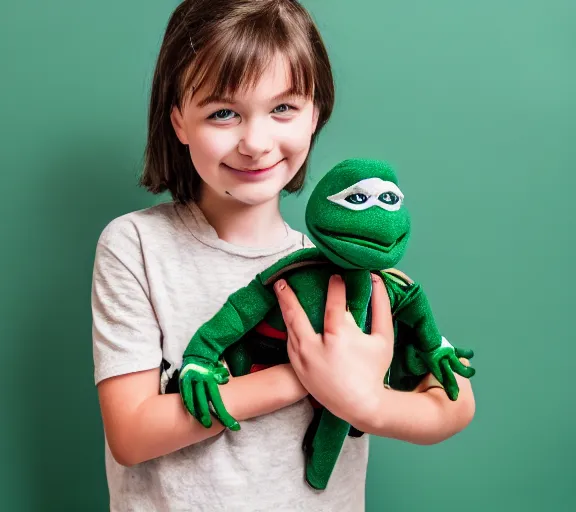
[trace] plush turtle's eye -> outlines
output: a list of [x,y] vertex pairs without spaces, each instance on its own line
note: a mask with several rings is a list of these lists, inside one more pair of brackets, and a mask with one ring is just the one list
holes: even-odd
[[360,193],[356,193],[350,195],[345,198],[346,201],[352,204],[360,204],[365,203],[368,199],[368,197],[364,194]]
[[391,192],[383,192],[383,193],[379,195],[378,199],[384,203],[386,204],[393,205],[397,204],[399,202],[399,198],[395,193]]

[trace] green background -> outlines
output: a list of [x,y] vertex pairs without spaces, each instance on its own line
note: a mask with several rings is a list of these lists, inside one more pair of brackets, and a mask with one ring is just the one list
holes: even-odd
[[[477,413],[468,429],[440,445],[422,447],[373,437],[367,489],[367,510],[576,511],[576,423],[572,387],[576,345],[570,322],[574,317],[576,190],[576,3],[572,0],[466,2],[305,0],[318,23],[332,58],[337,84],[337,107],[312,156],[311,185],[336,162],[351,155],[388,159],[397,167],[414,223],[413,240],[401,267],[424,284],[443,332],[454,343],[475,348]],[[8,511],[104,511],[107,506],[102,430],[92,372],[90,290],[94,249],[99,234],[112,217],[159,202],[136,186],[145,141],[147,94],[163,30],[176,1],[88,1],[3,2],[0,12],[0,168],[3,197],[0,203],[1,262],[0,327],[3,390],[0,396],[0,509]],[[311,187],[300,196],[288,198],[282,207],[289,222],[303,230],[302,208]]]

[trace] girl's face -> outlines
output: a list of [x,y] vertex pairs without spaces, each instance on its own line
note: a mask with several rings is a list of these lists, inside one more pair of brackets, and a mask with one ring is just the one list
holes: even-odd
[[188,145],[192,161],[203,182],[202,201],[231,200],[250,205],[261,204],[277,198],[280,192],[299,170],[308,155],[312,136],[316,128],[318,113],[311,99],[302,97],[290,97],[283,94],[290,89],[289,70],[285,59],[278,55],[253,89],[239,92],[234,98],[209,98],[204,90],[196,91],[189,102],[180,110],[174,107],[171,118],[176,134],[181,142]]

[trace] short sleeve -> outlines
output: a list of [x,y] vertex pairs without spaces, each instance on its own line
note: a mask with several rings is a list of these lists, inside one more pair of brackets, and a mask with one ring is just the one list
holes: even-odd
[[162,336],[155,312],[150,299],[150,288],[147,280],[143,254],[137,227],[125,216],[114,220],[104,229],[97,243],[93,273],[91,301],[94,368],[94,376],[96,384],[107,378],[124,374],[156,368],[160,368],[162,357]]

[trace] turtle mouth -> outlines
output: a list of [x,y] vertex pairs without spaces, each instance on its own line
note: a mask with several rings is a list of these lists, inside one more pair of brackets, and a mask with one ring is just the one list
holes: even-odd
[[332,238],[347,243],[372,249],[382,252],[387,253],[391,251],[405,239],[407,233],[404,233],[394,241],[390,243],[386,243],[382,241],[358,235],[351,235],[347,233],[341,233],[330,231],[317,227],[318,231],[327,238]]

